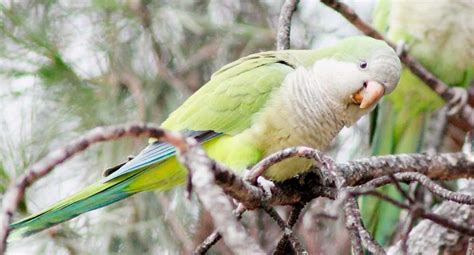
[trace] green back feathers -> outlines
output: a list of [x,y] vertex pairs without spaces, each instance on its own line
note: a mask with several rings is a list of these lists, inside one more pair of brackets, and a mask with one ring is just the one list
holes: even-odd
[[276,54],[272,52],[263,52],[265,53],[256,54],[240,59],[223,67],[213,75],[210,81],[194,94],[162,124],[163,127],[175,130],[211,130],[222,133],[229,134],[236,134],[247,128],[251,125],[254,115],[260,111],[267,101],[272,91],[279,88],[283,82],[287,74],[293,71],[296,64],[291,60],[291,56],[287,54]]

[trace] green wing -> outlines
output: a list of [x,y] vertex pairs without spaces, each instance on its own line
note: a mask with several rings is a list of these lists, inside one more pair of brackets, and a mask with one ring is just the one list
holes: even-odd
[[184,104],[171,114],[167,120],[161,125],[165,128],[176,130],[193,130],[197,131],[208,130],[233,135],[238,133],[250,127],[255,115],[264,107],[272,92],[278,89],[283,82],[287,74],[293,71],[298,62],[287,52],[264,52],[245,57],[223,67],[214,74],[210,81],[188,99]]

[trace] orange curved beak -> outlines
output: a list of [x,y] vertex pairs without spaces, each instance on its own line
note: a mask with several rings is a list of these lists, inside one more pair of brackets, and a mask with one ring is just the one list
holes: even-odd
[[351,95],[351,98],[354,103],[359,104],[360,109],[366,109],[371,107],[376,104],[379,100],[384,94],[385,89],[383,85],[381,83],[374,81],[368,81],[367,83],[366,81],[366,86],[355,93]]

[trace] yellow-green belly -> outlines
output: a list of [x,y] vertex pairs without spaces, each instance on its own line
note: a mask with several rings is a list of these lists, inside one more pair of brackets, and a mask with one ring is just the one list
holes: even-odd
[[[212,140],[204,144],[203,147],[210,157],[234,170],[240,174],[246,169],[252,166],[265,156],[266,153],[255,147],[252,143],[246,142],[246,138],[239,136],[234,137],[227,135],[223,135]],[[183,184],[186,180],[187,172],[183,166],[177,162],[176,158],[173,157],[145,170],[140,173],[127,190],[131,192],[136,192],[155,189],[162,190],[168,190],[178,185]],[[269,179],[277,181],[281,181],[292,177],[308,169],[312,162],[311,160],[294,158],[283,161],[273,166],[267,170],[264,176]]]

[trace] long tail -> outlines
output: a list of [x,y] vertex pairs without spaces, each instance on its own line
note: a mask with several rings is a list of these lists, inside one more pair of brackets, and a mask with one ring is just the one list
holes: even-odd
[[[9,241],[30,235],[65,221],[92,210],[97,209],[124,199],[136,193],[143,191],[156,189],[163,190],[167,190],[183,183],[186,179],[186,172],[177,162],[175,156],[175,150],[170,144],[156,142],[151,144],[138,155],[130,161],[125,164],[111,169],[105,179],[88,187],[81,191],[55,204],[49,208],[39,213],[14,223],[10,225],[11,233]],[[220,135],[211,131],[191,131],[186,134],[195,138],[201,143],[205,143]]]
[[135,194],[124,190],[133,180],[135,175],[126,176],[110,182],[102,183],[102,182],[94,184],[66,199],[59,202],[39,213],[14,223],[9,226],[12,231],[9,240],[13,240],[30,235],[55,225],[73,218],[83,213],[100,208],[128,197]]

